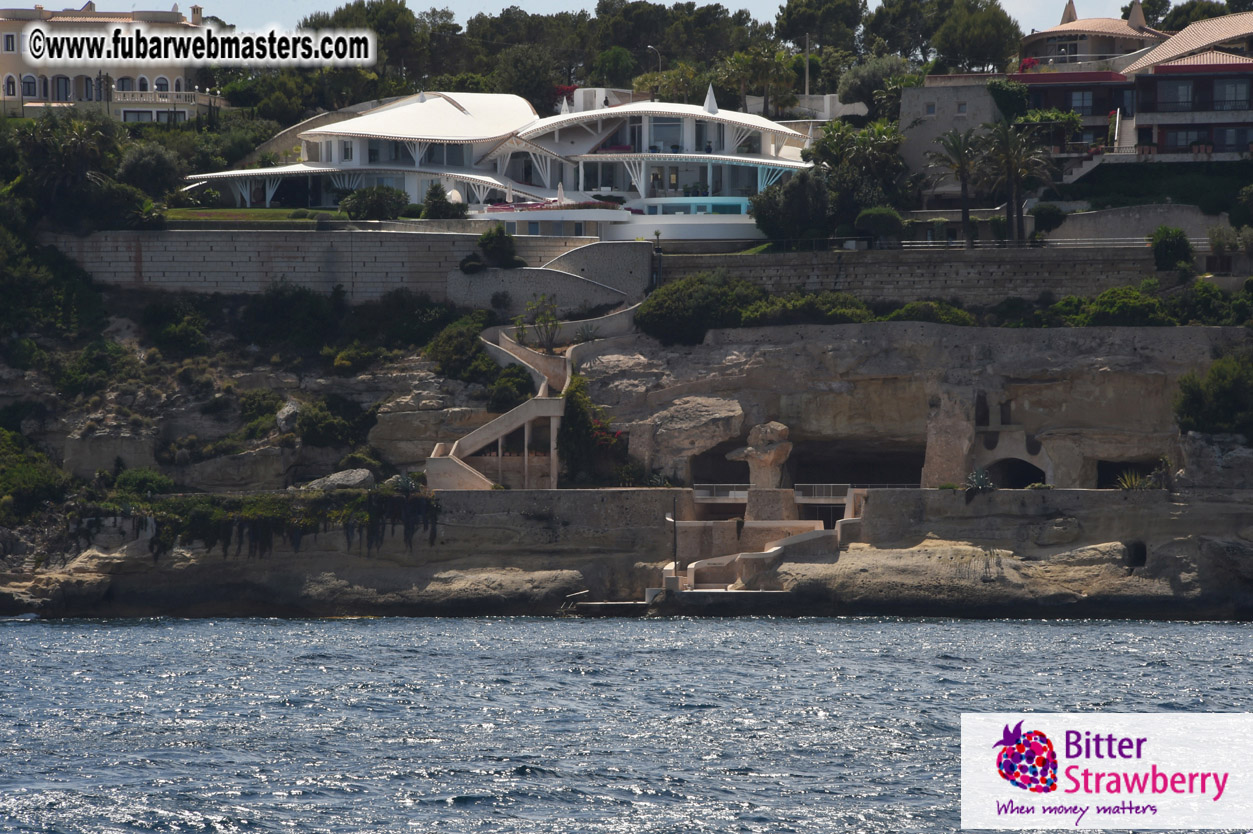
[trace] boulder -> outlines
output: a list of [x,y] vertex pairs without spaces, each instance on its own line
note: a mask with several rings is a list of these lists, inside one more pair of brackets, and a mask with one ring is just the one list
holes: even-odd
[[367,469],[353,469],[341,471],[308,483],[301,488],[305,490],[322,490],[329,491],[339,489],[365,489],[375,486],[375,480],[373,474]]
[[285,433],[294,432],[298,416],[300,412],[300,403],[294,400],[288,400],[276,414],[275,418],[277,426],[280,432]]

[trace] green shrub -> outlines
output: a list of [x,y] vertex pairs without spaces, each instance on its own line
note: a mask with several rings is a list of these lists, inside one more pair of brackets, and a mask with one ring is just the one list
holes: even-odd
[[1181,261],[1191,261],[1193,256],[1192,247],[1184,230],[1163,225],[1158,227],[1150,237],[1156,267],[1159,271],[1173,269]]
[[662,286],[653,292],[636,311],[635,324],[640,330],[667,345],[678,344],[700,344],[709,329],[740,326],[742,319],[742,311],[755,302],[767,297],[762,289],[742,279],[729,279],[723,274],[699,273]]
[[474,274],[485,271],[488,267],[479,253],[473,252],[468,255],[459,262],[459,268],[465,274]]
[[428,295],[402,288],[385,293],[378,301],[359,304],[348,310],[342,326],[343,337],[394,349],[421,346],[428,342],[444,327],[457,318],[456,308],[446,302],[433,302]]
[[138,377],[138,361],[131,352],[118,343],[110,340],[100,339],[90,343],[80,350],[55,354],[50,360],[48,370],[59,393],[66,397],[91,394],[106,388],[112,382]]
[[450,202],[442,185],[434,181],[429,188],[424,198],[422,219],[464,219],[468,212],[468,206],[463,202],[454,203]]
[[124,470],[118,474],[114,482],[114,490],[119,493],[140,497],[163,494],[174,491],[174,483],[170,478],[152,469],[141,468]]
[[976,321],[973,315],[950,304],[942,301],[920,301],[908,303],[885,317],[885,321],[914,321],[963,326],[974,326]]
[[322,358],[330,360],[333,372],[342,375],[353,375],[376,363],[380,358],[380,350],[362,345],[360,341],[355,340],[343,349],[328,346],[322,349]]
[[503,368],[488,390],[488,410],[497,413],[503,413],[515,408],[535,393],[534,383],[529,372],[523,366],[514,364]]
[[310,212],[306,209],[300,208],[302,209],[296,209],[290,212],[288,216],[289,219],[305,219],[310,216]]
[[487,311],[476,311],[453,322],[443,329],[425,346],[424,353],[428,359],[437,363],[439,373],[446,377],[489,385],[496,379],[499,369],[483,347],[478,334],[493,322],[492,314]]
[[377,475],[383,467],[376,452],[368,446],[360,446],[341,459],[336,466],[340,470],[353,469],[367,469]]
[[580,485],[612,481],[614,471],[627,462],[627,440],[621,433],[613,430],[604,410],[592,401],[585,378],[574,375],[565,393],[565,410],[558,433],[558,452],[568,482]]
[[421,203],[408,203],[400,213],[400,217],[406,218],[417,219],[422,217],[424,208]]
[[478,241],[478,246],[487,262],[493,266],[504,268],[510,268],[516,255],[516,247],[514,237],[506,232],[503,224],[497,224],[482,234]]
[[15,432],[0,429],[0,526],[12,526],[22,522],[45,501],[58,501],[63,497],[68,478],[43,455],[31,447],[24,437]]
[[1246,354],[1219,357],[1202,376],[1192,373],[1185,374],[1179,381],[1179,390],[1174,402],[1175,415],[1181,431],[1194,431],[1207,434],[1241,433],[1247,440],[1253,439],[1253,358]]
[[245,422],[250,422],[259,418],[276,414],[283,404],[283,397],[271,391],[263,389],[244,391],[239,396],[239,406],[241,417]]
[[1051,203],[1040,203],[1032,207],[1030,214],[1034,217],[1035,231],[1047,234],[1061,226],[1066,216],[1064,211],[1056,205]]
[[898,212],[893,208],[886,206],[875,206],[861,211],[857,216],[854,224],[858,231],[872,236],[877,240],[884,238],[894,238],[899,237],[903,228],[903,222]]
[[404,191],[388,186],[371,186],[355,190],[341,200],[338,207],[353,220],[393,220],[400,216],[400,212],[408,205],[408,195]]
[[345,307],[342,288],[337,287],[332,296],[323,295],[307,288],[282,282],[267,288],[262,294],[252,297],[241,313],[237,328],[237,335],[242,341],[263,346],[285,345],[302,350],[315,350],[336,339],[340,317]]
[[337,395],[328,395],[324,398],[304,404],[297,417],[296,430],[305,444],[318,447],[353,446],[362,443],[376,419],[373,413],[365,411],[353,401]]
[[873,313],[862,301],[846,293],[826,291],[818,293],[794,293],[768,296],[752,303],[742,311],[741,324],[746,327],[797,324],[829,324],[866,322],[873,319]]
[[1207,234],[1213,254],[1221,256],[1238,252],[1240,247],[1240,239],[1239,232],[1230,226],[1225,225],[1208,228]]
[[1159,298],[1152,294],[1150,286],[1112,288],[1103,292],[1086,305],[1084,313],[1075,322],[1076,326],[1092,327],[1107,326],[1168,326],[1176,323]]
[[205,354],[210,344],[204,332],[208,324],[206,317],[187,299],[157,301],[146,306],[141,315],[141,322],[148,337],[161,351],[163,355],[176,359]]

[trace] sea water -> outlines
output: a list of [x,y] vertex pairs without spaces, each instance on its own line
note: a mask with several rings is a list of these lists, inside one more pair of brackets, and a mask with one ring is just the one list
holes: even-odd
[[0,832],[951,832],[959,829],[959,724],[962,711],[1249,711],[1253,680],[1253,625],[1151,622],[904,620],[900,619],[562,620],[502,619],[22,621],[0,623]]

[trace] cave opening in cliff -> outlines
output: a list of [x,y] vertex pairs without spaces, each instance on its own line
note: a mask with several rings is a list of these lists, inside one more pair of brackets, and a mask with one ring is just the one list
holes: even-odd
[[1023,489],[1030,485],[1038,483],[1046,483],[1046,476],[1043,470],[1027,461],[1016,458],[1004,458],[986,467],[986,471],[995,486],[1005,489]]
[[921,482],[921,474],[925,458],[925,446],[881,441],[803,441],[796,443],[787,465],[795,484],[813,484],[893,485],[916,486]]
[[[780,486],[786,488],[799,484],[910,485],[920,484],[926,446],[919,444],[847,440],[833,441],[793,439],[793,449],[785,465]],[[748,467],[743,461],[728,461],[725,454],[745,446],[745,440],[732,440],[720,444],[693,457],[691,461],[692,483],[723,484],[748,484]]]
[[1119,479],[1125,475],[1138,475],[1146,478],[1152,475],[1158,464],[1157,459],[1129,461],[1113,461],[1097,460],[1097,480],[1096,489],[1116,489],[1120,487]]

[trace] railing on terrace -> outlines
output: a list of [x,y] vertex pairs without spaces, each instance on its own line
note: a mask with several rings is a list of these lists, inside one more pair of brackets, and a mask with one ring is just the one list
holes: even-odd
[[[797,499],[845,499],[851,489],[910,489],[921,488],[918,483],[844,483],[842,484],[795,484],[793,490]],[[746,499],[748,491],[752,488],[750,484],[694,484],[692,488],[695,498],[700,499],[727,498]]]
[[[1016,249],[1039,248],[1092,249],[1142,249],[1150,246],[1146,237],[1133,237],[1131,238],[1083,238],[1061,239],[1047,238],[1042,241],[999,241],[975,240],[972,246],[976,249]],[[901,247],[907,249],[964,249],[964,242],[960,237],[953,241],[902,241]],[[1209,241],[1205,238],[1191,238],[1190,241],[1195,252],[1202,254],[1209,252]]]
[[845,498],[850,488],[850,484],[794,484],[794,490],[797,498]]
[[747,491],[751,488],[751,484],[696,484],[692,487],[695,498],[746,498]]

